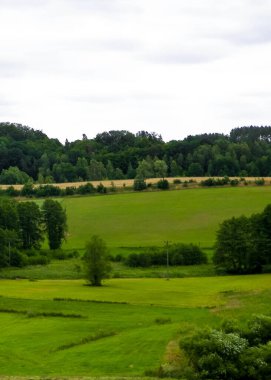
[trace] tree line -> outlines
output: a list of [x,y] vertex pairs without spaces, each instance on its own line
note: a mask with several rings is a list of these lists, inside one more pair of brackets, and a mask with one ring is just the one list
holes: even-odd
[[[37,203],[31,201],[23,202],[18,202],[8,199],[0,199],[0,267],[13,266],[22,266],[23,264],[38,263],[37,256],[40,256],[40,249],[45,237],[47,237],[50,250],[55,250],[60,248],[65,237],[67,229],[67,223],[66,212],[58,201],[49,199],[45,200],[40,208]],[[40,262],[44,263],[41,257]]]
[[165,143],[160,135],[143,131],[134,134],[125,130],[104,132],[91,139],[84,134],[81,139],[69,143],[67,139],[63,145],[59,140],[50,138],[44,133],[19,124],[9,123],[0,123],[0,183],[5,184],[25,183],[32,181],[43,183],[103,180],[125,179],[158,177],[162,178],[166,176],[249,176],[262,177],[271,175],[271,126],[259,127],[252,126],[233,129],[229,135],[215,133],[189,136],[182,140],[173,140]]
[[249,217],[243,216],[230,218],[222,222],[218,230],[213,260],[218,269],[226,271],[230,273],[261,273],[264,265],[271,264],[271,203],[265,207],[262,213],[254,214]]

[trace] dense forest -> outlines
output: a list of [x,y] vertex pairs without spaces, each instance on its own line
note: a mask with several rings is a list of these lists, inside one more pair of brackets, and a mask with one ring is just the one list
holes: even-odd
[[0,183],[7,184],[26,183],[33,180],[39,183],[86,181],[107,179],[142,178],[174,176],[271,176],[271,127],[258,127],[252,126],[233,129],[229,135],[215,133],[189,136],[182,140],[173,140],[165,143],[160,135],[143,131],[134,134],[128,131],[111,131],[98,134],[91,140],[84,134],[81,140],[70,142],[66,140],[64,145],[59,140],[50,138],[42,132],[23,125],[8,123],[0,123]]

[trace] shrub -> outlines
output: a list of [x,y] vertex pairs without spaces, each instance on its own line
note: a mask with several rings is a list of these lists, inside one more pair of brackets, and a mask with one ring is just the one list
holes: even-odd
[[[214,379],[221,379],[242,380],[246,379],[255,380],[266,380],[270,379],[271,362],[271,344],[267,343],[270,339],[270,334],[271,318],[267,316],[256,316],[252,321],[248,322],[248,326],[243,329],[237,326],[235,321],[225,321],[220,330],[213,330],[207,329],[198,331],[191,337],[183,339],[180,343],[180,347],[185,353],[189,360],[191,368],[191,374],[188,378],[216,380]],[[254,339],[250,339],[252,335]]]
[[135,191],[141,191],[146,189],[147,187],[145,180],[140,178],[135,178],[133,187]]
[[21,190],[21,195],[27,197],[31,197],[35,194],[35,190],[32,183],[28,183],[24,185]]
[[[168,247],[169,264],[174,266],[177,265],[190,265],[203,264],[207,263],[207,257],[205,253],[197,246],[192,244],[175,244]],[[126,260],[126,264],[131,267],[148,267],[152,265],[167,265],[167,256],[165,248],[152,247],[143,253],[133,253],[128,256]]]
[[98,193],[105,194],[107,191],[107,189],[101,182],[97,187],[96,189]]
[[65,190],[65,195],[70,196],[77,194],[77,190],[76,187],[72,186],[70,187],[66,187]]
[[222,186],[226,185],[230,183],[230,181],[229,177],[226,176],[222,178],[216,178],[218,179],[212,178],[207,178],[206,180],[202,180],[200,183],[201,186],[206,186],[210,187],[215,186]]
[[10,253],[9,258],[10,258],[9,262],[11,266],[17,267],[21,267],[25,266],[27,262],[27,258],[20,252],[15,248],[13,248]]
[[255,180],[255,184],[258,186],[262,186],[266,183],[265,182],[264,178],[259,178]]
[[16,189],[12,186],[10,186],[5,190],[5,194],[12,197],[16,197],[20,195],[20,191]]
[[157,184],[157,188],[162,189],[160,190],[165,190],[169,189],[169,184],[168,180],[164,179],[162,179],[158,181]]
[[48,257],[39,255],[35,255],[37,256],[33,256],[27,257],[27,262],[26,260],[27,265],[47,265],[50,261]]
[[62,191],[58,186],[48,185],[44,185],[37,187],[35,190],[35,195],[38,197],[47,197],[58,196],[62,195]]
[[233,186],[237,186],[239,184],[239,180],[237,179],[233,179],[230,181],[230,185]]
[[77,190],[77,193],[82,195],[95,193],[95,189],[93,185],[91,183],[87,183],[84,185],[80,185]]

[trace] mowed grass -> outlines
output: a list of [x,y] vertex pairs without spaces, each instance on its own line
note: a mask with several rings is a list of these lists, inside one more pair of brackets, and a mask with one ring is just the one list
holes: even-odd
[[203,247],[210,247],[214,244],[216,230],[222,221],[233,216],[246,215],[262,211],[265,206],[271,202],[271,187],[250,187],[199,189],[145,193],[136,193],[80,197],[68,197],[60,200],[67,211],[69,230],[68,238],[63,248],[84,248],[85,242],[94,234],[99,234],[116,253],[116,247],[141,247],[154,245],[163,246],[165,241],[176,242],[194,243],[199,244]]
[[217,327],[224,316],[236,317],[245,319],[252,313],[271,313],[271,294],[270,289],[271,275],[257,275],[253,276],[235,276],[189,279],[172,279],[168,281],[161,279],[114,279],[106,281],[105,286],[98,288],[84,286],[84,281],[46,280],[37,281],[17,280],[0,280],[0,322],[2,327],[0,337],[0,375],[49,376],[107,376],[143,376],[146,370],[157,369],[163,362],[168,343],[198,327],[209,326]]

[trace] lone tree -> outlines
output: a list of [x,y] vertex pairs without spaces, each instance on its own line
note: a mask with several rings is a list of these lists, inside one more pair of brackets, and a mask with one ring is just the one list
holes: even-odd
[[49,244],[50,249],[52,250],[60,248],[65,237],[67,230],[67,219],[66,212],[58,201],[55,201],[51,199],[48,199],[44,201],[42,208],[44,224],[45,224],[45,229],[47,233]]
[[86,250],[83,259],[85,263],[86,274],[86,278],[89,283],[93,286],[102,286],[102,279],[107,278],[111,270],[111,267],[109,259],[108,250],[105,243],[103,239],[96,235],[94,235],[91,239],[86,245]]

